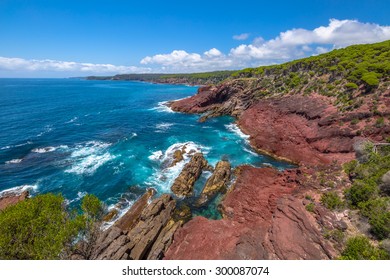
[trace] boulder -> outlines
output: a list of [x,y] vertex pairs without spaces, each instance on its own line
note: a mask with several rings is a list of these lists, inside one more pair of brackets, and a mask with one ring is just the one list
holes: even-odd
[[202,153],[197,153],[192,156],[190,161],[184,167],[180,174],[175,180],[171,188],[172,192],[178,197],[187,197],[192,196],[193,192],[194,185],[196,181],[201,175],[203,169],[207,168],[208,164]]
[[231,174],[231,166],[229,162],[223,160],[218,162],[212,175],[207,181],[201,193],[199,199],[194,204],[199,207],[204,205],[212,199],[217,193],[225,191],[230,180]]

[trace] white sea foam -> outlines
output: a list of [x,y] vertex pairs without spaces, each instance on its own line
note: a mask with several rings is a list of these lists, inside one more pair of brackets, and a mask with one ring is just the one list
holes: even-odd
[[157,128],[156,132],[163,132],[167,130],[172,126],[175,124],[172,123],[160,123],[156,125],[156,130]]
[[78,121],[78,117],[75,117],[70,120],[64,123],[72,123],[76,121],[77,119]]
[[5,164],[16,164],[22,162],[23,159],[11,159],[13,160],[6,161]]
[[49,146],[51,147],[37,148],[33,149],[32,152],[35,153],[46,153],[55,151],[57,148],[58,147],[53,147]]
[[160,151],[156,151],[152,153],[153,154],[148,157],[151,160],[155,161],[159,161],[163,156],[163,155],[162,151],[158,150]]
[[68,205],[74,202],[76,202],[80,200],[89,193],[85,192],[78,192],[77,195],[77,197],[71,200],[66,200],[66,204],[68,204]]
[[101,227],[101,228],[103,231],[109,228],[110,227],[118,220],[133,206],[134,202],[135,201],[132,201],[126,200],[128,206],[120,208],[117,204],[112,204],[108,206],[107,210],[109,211],[114,210],[114,209],[118,211],[118,213],[116,217],[112,220],[107,222],[104,222]]
[[34,142],[28,141],[26,142],[21,144],[15,145],[11,145],[5,146],[0,148],[0,150],[4,150],[14,148],[20,147],[31,144]]
[[174,113],[174,111],[167,105],[169,101],[162,101],[164,102],[160,102],[156,105],[159,105],[155,107],[151,109],[149,110],[151,110],[159,112],[172,113]]
[[80,175],[82,174],[89,175],[93,174],[98,168],[107,162],[115,158],[115,156],[111,155],[111,154],[107,152],[101,155],[91,155],[84,158],[73,165],[70,169],[64,171],[67,173],[74,173]]
[[112,155],[106,149],[112,144],[96,141],[91,141],[81,145],[77,145],[75,150],[71,153],[70,157],[74,164],[68,169],[64,171],[67,173],[72,173],[80,175],[90,175],[94,173],[98,168],[107,162],[117,157]]
[[[199,145],[193,142],[186,142],[184,143],[177,143],[170,146],[164,153],[161,151],[157,151],[153,152],[149,159],[156,161],[160,163],[160,167],[156,169],[152,176],[146,180],[146,184],[150,186],[150,187],[154,187],[163,192],[170,192],[170,187],[175,179],[180,173],[186,163],[188,163],[191,157],[194,153],[201,152],[206,155],[209,152],[210,148]],[[173,159],[173,155],[176,150],[182,150],[186,153],[183,154],[183,160],[177,163],[173,166],[171,166]]]
[[90,141],[83,145],[78,145],[77,144],[76,149],[73,153],[72,151],[71,157],[75,158],[80,157],[82,157],[90,155],[100,151],[101,150],[105,149],[111,145],[111,144],[103,142],[97,141]]
[[40,137],[52,131],[53,130],[53,126],[51,125],[47,125],[45,126],[43,131],[36,136],[39,137]]
[[29,191],[30,193],[34,193],[38,189],[38,185],[34,184],[36,185],[23,185],[19,186],[4,190],[0,192],[0,197],[1,197],[9,195],[15,195],[23,193],[25,191]]
[[233,123],[225,125],[226,128],[231,131],[235,133],[242,138],[246,140],[248,140],[250,136],[246,134],[241,131],[237,124]]
[[255,156],[259,156],[257,153],[250,149],[243,147],[243,151],[244,150],[249,153]]

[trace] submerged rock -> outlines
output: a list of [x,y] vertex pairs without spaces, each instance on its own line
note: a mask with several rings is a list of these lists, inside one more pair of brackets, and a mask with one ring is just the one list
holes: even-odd
[[184,167],[180,174],[175,180],[171,188],[172,192],[178,197],[187,197],[192,196],[193,192],[194,185],[196,181],[201,175],[203,169],[207,168],[208,164],[206,159],[204,158],[202,153],[197,153],[192,156],[190,161]]
[[209,202],[217,193],[225,191],[231,176],[231,166],[229,162],[223,160],[218,162],[212,175],[207,181],[204,188],[201,193],[199,199],[194,204],[199,207],[203,206]]
[[180,162],[185,159],[184,158],[183,156],[185,153],[185,145],[182,150],[178,149],[177,151],[176,149],[173,155],[173,160],[171,166],[171,167],[176,165],[176,164]]

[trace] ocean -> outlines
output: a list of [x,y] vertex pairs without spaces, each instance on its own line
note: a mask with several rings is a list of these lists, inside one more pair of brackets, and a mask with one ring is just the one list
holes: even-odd
[[[156,188],[158,194],[169,193],[173,181],[189,158],[185,155],[185,160],[171,168],[168,163],[175,150],[184,147],[188,151],[193,150],[203,152],[210,164],[215,165],[220,159],[228,159],[234,167],[244,164],[256,166],[271,166],[282,169],[292,166],[256,153],[249,145],[247,136],[240,132],[232,117],[222,117],[211,119],[203,123],[198,122],[199,116],[173,112],[165,105],[166,101],[179,99],[195,94],[198,87],[179,85],[166,85],[127,81],[91,81],[79,79],[0,79],[0,196],[9,191],[18,192],[29,190],[32,195],[50,192],[62,194],[71,208],[76,206],[87,193],[94,194],[107,204],[109,209],[117,207],[123,214],[148,187]],[[194,192],[199,193],[203,184],[212,173],[206,171],[197,184]]]

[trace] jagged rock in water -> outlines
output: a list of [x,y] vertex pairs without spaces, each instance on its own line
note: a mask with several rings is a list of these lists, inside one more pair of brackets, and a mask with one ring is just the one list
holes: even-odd
[[91,256],[87,258],[99,260],[108,259],[114,260],[127,259],[141,260],[139,259],[160,259],[164,257],[164,253],[170,245],[172,241],[174,233],[185,222],[181,219],[174,219],[173,215],[176,209],[176,202],[170,195],[165,194],[160,197],[155,199],[149,204],[147,202],[154,193],[154,191],[150,190],[140,198],[127,213],[110,228],[99,235],[93,247]]
[[2,210],[9,206],[13,205],[28,198],[29,194],[29,192],[27,191],[23,191],[25,192],[14,194],[16,193],[13,193],[7,194],[1,197],[0,198],[0,210]]
[[214,197],[218,193],[222,191],[226,190],[228,182],[229,182],[231,174],[231,166],[229,162],[223,160],[218,162],[212,175],[207,181],[204,188],[201,193],[199,198],[196,202],[195,205],[199,207],[204,205]]
[[171,188],[172,192],[179,197],[190,197],[193,193],[193,188],[196,181],[200,176],[202,172],[202,170],[206,168],[208,164],[202,153],[197,153],[192,156],[190,161],[184,167],[180,174],[175,180]]
[[179,150],[181,149],[176,150],[173,155],[173,160],[171,166],[171,167],[176,165],[178,163],[182,161],[183,160],[184,160],[183,154],[185,154],[185,147],[184,145],[183,149]]
[[127,211],[125,215],[115,223],[115,226],[119,228],[124,231],[129,231],[136,225],[140,218],[141,214],[144,209],[148,204],[149,199],[153,197],[155,194],[155,190],[153,189],[148,189],[146,193],[139,199],[134,203],[129,211]]

